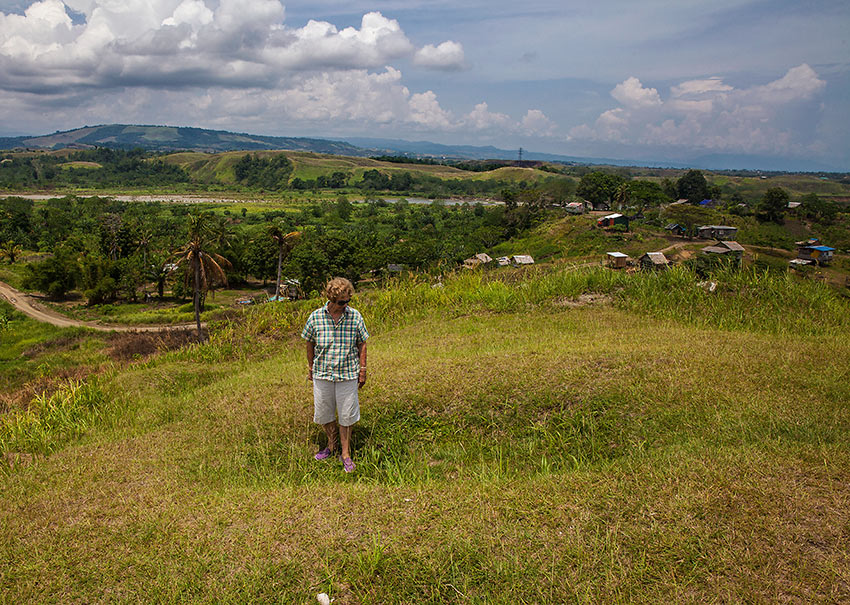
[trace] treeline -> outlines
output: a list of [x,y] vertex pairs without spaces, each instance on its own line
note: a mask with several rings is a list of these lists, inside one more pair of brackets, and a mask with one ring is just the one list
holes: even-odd
[[[251,277],[266,280],[275,278],[278,255],[277,245],[268,232],[273,228],[280,232],[300,231],[303,236],[284,264],[284,276],[298,279],[307,293],[318,289],[332,275],[343,275],[355,282],[364,274],[383,272],[392,263],[416,270],[443,263],[453,266],[469,256],[491,247],[537,224],[545,215],[548,198],[544,191],[527,189],[510,194],[520,203],[491,207],[479,205],[414,204],[402,199],[394,204],[379,198],[355,205],[342,195],[337,200],[301,206],[297,211],[271,211],[254,214],[242,209],[228,209],[220,214],[209,213],[207,221],[213,233],[209,251],[229,260],[228,280],[237,284]],[[39,203],[20,198],[0,198],[0,244],[47,254],[41,260],[28,264],[25,287],[62,299],[70,290],[80,290],[90,305],[115,300],[138,300],[145,291],[163,297],[167,291],[180,298],[187,294],[181,270],[175,270],[175,251],[185,244],[191,211],[185,206],[156,203],[123,202],[108,198],[67,197]]]
[[77,152],[64,156],[37,154],[32,156],[8,155],[0,159],[0,187],[10,189],[32,187],[46,188],[62,186],[87,187],[91,188],[155,186],[190,182],[189,176],[184,170],[140,149],[130,150],[99,148]]

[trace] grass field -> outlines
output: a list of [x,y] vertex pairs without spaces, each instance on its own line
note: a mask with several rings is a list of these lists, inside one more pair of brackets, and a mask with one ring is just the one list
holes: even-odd
[[[840,602],[850,600],[850,467],[847,359],[850,348],[847,302],[825,286],[763,275],[721,276],[721,288],[709,295],[684,271],[634,278],[595,269],[554,274],[531,272],[497,280],[473,273],[450,279],[439,289],[421,279],[362,294],[356,301],[370,325],[370,380],[361,395],[363,416],[354,433],[357,473],[347,477],[337,462],[311,460],[323,439],[311,420],[311,392],[306,381],[303,348],[295,333],[314,302],[256,308],[244,322],[216,333],[209,344],[172,352],[38,400],[27,414],[8,415],[0,432],[0,447],[13,466],[0,476],[0,594],[5,602],[314,602],[316,592],[327,592],[339,603],[741,602]],[[784,307],[794,318],[772,317]]]

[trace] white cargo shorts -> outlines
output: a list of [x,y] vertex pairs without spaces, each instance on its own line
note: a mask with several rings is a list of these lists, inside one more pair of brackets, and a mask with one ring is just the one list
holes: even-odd
[[359,421],[360,417],[358,390],[358,379],[336,382],[314,378],[313,382],[314,402],[314,422],[323,425],[337,420],[340,426],[350,426]]

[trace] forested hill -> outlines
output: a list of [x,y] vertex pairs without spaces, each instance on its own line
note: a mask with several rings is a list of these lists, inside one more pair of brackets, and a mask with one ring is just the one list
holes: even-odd
[[121,149],[141,148],[153,151],[190,150],[212,152],[240,150],[285,149],[355,156],[369,156],[369,151],[344,142],[320,139],[255,135],[188,127],[148,126],[114,124],[110,125],[92,126],[35,137],[24,136],[0,138],[0,149],[31,148],[61,149],[71,147],[84,148],[97,146]]

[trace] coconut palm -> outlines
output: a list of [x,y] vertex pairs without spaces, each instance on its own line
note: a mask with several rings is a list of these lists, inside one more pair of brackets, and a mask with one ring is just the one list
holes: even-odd
[[614,195],[613,201],[617,204],[619,210],[623,210],[629,203],[631,199],[631,191],[629,183],[621,183],[618,187]]
[[186,286],[191,282],[193,289],[193,302],[195,319],[199,340],[202,336],[200,317],[202,295],[218,284],[227,285],[225,269],[231,267],[231,263],[223,257],[209,250],[211,243],[215,239],[215,235],[205,215],[193,214],[189,216],[188,240],[185,245],[176,251],[177,264],[183,266]]
[[8,259],[10,264],[15,262],[17,258],[22,252],[22,248],[13,241],[9,240],[0,246],[0,258],[5,257]]
[[267,226],[267,235],[272,238],[278,247],[278,259],[276,280],[275,297],[280,296],[280,286],[281,280],[282,262],[284,258],[300,240],[301,232],[296,231],[285,233],[280,223],[273,223]]

